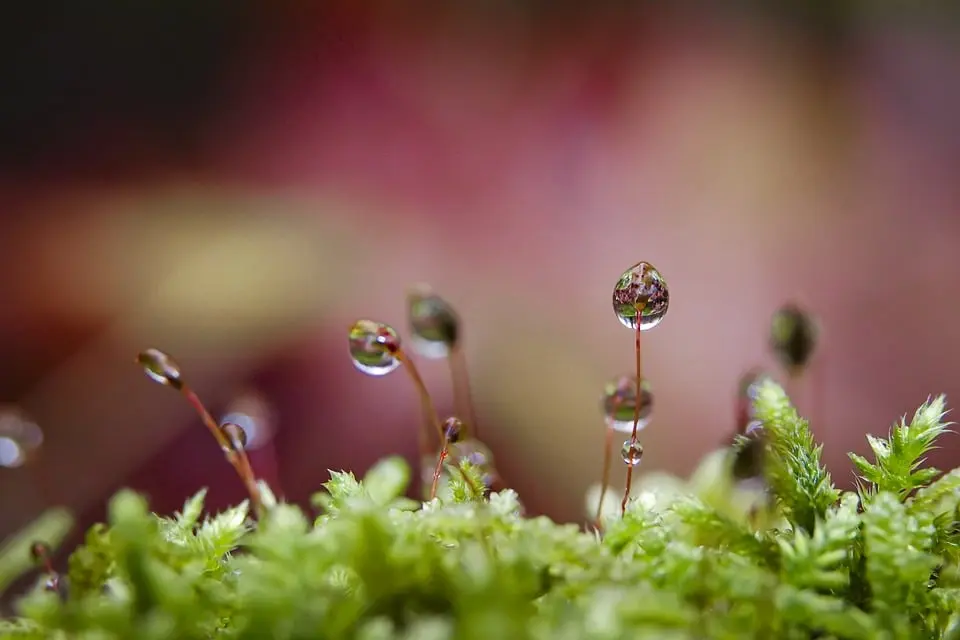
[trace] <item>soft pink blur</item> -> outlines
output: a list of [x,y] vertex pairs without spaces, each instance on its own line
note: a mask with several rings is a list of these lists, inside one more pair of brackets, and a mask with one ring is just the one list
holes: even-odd
[[[881,433],[934,392],[960,397],[957,283],[960,279],[960,130],[960,51],[956,42],[932,31],[883,20],[857,22],[843,49],[831,49],[767,22],[649,13],[629,18],[607,13],[556,23],[447,11],[416,19],[386,12],[340,10],[275,13],[256,42],[226,70],[221,106],[186,159],[163,152],[158,158],[131,132],[70,146],[60,171],[10,174],[2,193],[8,215],[1,226],[7,277],[0,327],[6,389],[43,427],[48,437],[33,485],[29,474],[0,470],[0,533],[21,525],[49,501],[98,515],[106,498],[122,483],[147,491],[159,510],[172,510],[201,485],[216,507],[244,497],[210,437],[176,394],[149,383],[132,362],[137,350],[152,345],[173,352],[202,397],[220,411],[241,388],[257,387],[277,410],[274,442],[254,454],[254,466],[288,498],[304,501],[335,468],[364,470],[387,453],[415,456],[418,401],[402,371],[381,380],[362,376],[347,359],[345,330],[356,317],[380,318],[405,332],[404,293],[410,283],[427,280],[461,310],[480,423],[505,475],[532,511],[582,521],[584,490],[599,477],[603,437],[597,399],[604,380],[633,366],[632,337],[611,314],[611,289],[622,271],[641,258],[658,266],[670,285],[672,306],[663,324],[645,335],[644,362],[657,399],[653,422],[643,434],[645,468],[687,473],[731,432],[737,376],[753,365],[775,366],[766,348],[767,323],[778,304],[795,299],[816,313],[825,331],[813,368],[794,392],[813,424],[838,483],[851,484],[847,450],[864,451],[866,432]],[[443,416],[452,412],[450,386],[441,362],[420,364]],[[943,467],[960,463],[956,441],[949,439],[930,461]],[[100,153],[113,159],[94,172],[82,169]]]

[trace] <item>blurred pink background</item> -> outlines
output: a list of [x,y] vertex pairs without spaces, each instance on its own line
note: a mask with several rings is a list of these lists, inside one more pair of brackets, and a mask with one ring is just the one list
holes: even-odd
[[[254,466],[281,494],[304,503],[335,468],[362,472],[387,453],[415,458],[419,403],[404,374],[368,379],[353,368],[346,354],[346,328],[359,316],[383,320],[406,332],[404,293],[410,283],[426,280],[460,309],[481,427],[505,475],[532,512],[582,522],[585,488],[599,479],[603,426],[597,398],[605,380],[633,366],[632,335],[614,319],[609,298],[619,273],[640,259],[656,264],[670,285],[671,308],[663,324],[645,335],[645,367],[657,397],[642,469],[686,474],[732,431],[737,377],[754,364],[775,368],[766,344],[769,318],[778,305],[795,299],[818,315],[824,334],[807,381],[794,389],[800,410],[809,412],[837,483],[851,486],[848,450],[865,451],[864,433],[881,433],[934,392],[959,399],[960,281],[960,33],[952,16],[885,10],[822,15],[767,8],[710,9],[692,1],[672,10],[624,9],[622,3],[429,3],[401,9],[387,2],[256,3],[182,1],[135,9],[108,2],[100,13],[70,5],[31,8],[3,29],[0,76],[9,79],[0,108],[0,241],[4,264],[0,318],[0,400],[22,407],[45,430],[45,448],[30,469],[0,469],[0,535],[23,525],[49,504],[66,504],[88,521],[102,516],[105,499],[123,484],[145,491],[158,511],[175,510],[189,493],[208,485],[213,508],[242,499],[244,491],[185,401],[145,379],[132,358],[151,345],[176,355],[188,379],[218,415],[245,388],[261,393],[274,410],[274,439],[253,454]],[[443,416],[453,410],[444,364],[423,360],[420,366]],[[960,440],[951,437],[930,461],[944,468],[960,462]]]

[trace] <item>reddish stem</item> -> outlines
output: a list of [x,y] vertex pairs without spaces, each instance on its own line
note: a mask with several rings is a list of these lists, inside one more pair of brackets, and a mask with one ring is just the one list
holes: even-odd
[[[632,457],[632,448],[636,444],[637,440],[638,427],[640,414],[641,396],[642,363],[641,354],[641,332],[642,306],[638,305],[636,318],[635,341],[636,371],[636,391],[634,415],[634,420],[630,443]],[[630,495],[633,464],[628,464],[624,495],[621,505],[621,514],[624,515]]]
[[434,471],[430,495],[430,500],[434,499],[438,490],[439,480],[442,470],[443,464],[448,455],[448,442],[446,442],[440,452],[437,464]]
[[184,383],[179,387],[182,394],[196,411],[204,424],[212,434],[223,451],[227,460],[235,470],[249,493],[254,513],[259,517],[262,511],[262,503],[260,493],[253,470],[243,449],[235,447],[226,437],[215,420],[200,400],[194,391]]

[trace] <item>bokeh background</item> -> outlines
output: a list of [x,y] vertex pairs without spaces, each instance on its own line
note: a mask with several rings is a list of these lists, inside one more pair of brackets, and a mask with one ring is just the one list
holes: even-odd
[[[414,3],[173,0],[166,2],[21,2],[0,25],[0,400],[24,412],[45,431],[44,447],[32,465],[0,471],[0,536],[20,527],[50,504],[68,505],[87,523],[102,516],[107,497],[123,484],[147,492],[156,510],[171,511],[191,492],[208,485],[213,508],[243,499],[243,490],[185,401],[148,381],[132,361],[139,349],[155,345],[177,356],[189,380],[217,415],[258,397],[271,432],[252,455],[256,470],[287,498],[305,503],[333,469],[364,470],[387,453],[416,458],[419,403],[405,375],[368,379],[353,368],[346,354],[346,328],[357,317],[373,317],[406,331],[404,295],[411,282],[427,281],[460,309],[480,425],[504,475],[533,512],[582,523],[584,490],[599,479],[603,426],[597,398],[605,380],[633,366],[632,338],[611,313],[611,290],[621,271],[640,259],[655,263],[670,284],[671,308],[663,324],[645,335],[645,368],[657,395],[642,468],[684,475],[731,434],[737,377],[751,366],[776,367],[767,347],[768,320],[780,304],[795,300],[817,314],[823,339],[807,377],[792,390],[810,418],[838,484],[852,484],[846,451],[865,451],[864,433],[881,433],[934,392],[960,398],[960,215],[960,24],[954,12],[906,3],[809,2],[651,3],[504,0]],[[443,363],[423,361],[421,368],[442,415],[453,411],[450,384]],[[948,439],[930,461],[944,467],[960,463],[960,440]]]

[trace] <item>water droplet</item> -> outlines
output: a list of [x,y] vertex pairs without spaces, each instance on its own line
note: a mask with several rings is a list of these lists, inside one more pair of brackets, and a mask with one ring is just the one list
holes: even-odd
[[390,373],[400,366],[400,361],[396,354],[400,348],[400,340],[396,331],[388,325],[368,320],[358,320],[351,328],[349,334],[349,348],[351,359],[358,370],[371,376],[382,376]]
[[613,291],[613,308],[620,322],[626,327],[636,330],[638,311],[640,316],[640,329],[645,331],[653,328],[660,323],[668,310],[669,296],[667,285],[660,273],[649,263],[639,262],[622,274]]
[[[632,432],[635,412],[637,403],[636,386],[637,376],[629,375],[622,375],[606,383],[602,403],[603,410],[611,429],[622,432]],[[638,431],[646,427],[650,421],[653,404],[653,398],[649,382],[643,378],[641,385]]]
[[245,430],[239,425],[233,422],[225,422],[220,425],[220,430],[235,451],[241,451],[245,449],[247,444],[247,435]]
[[762,475],[765,451],[765,433],[762,423],[758,421],[753,421],[748,426],[744,436],[734,448],[734,453],[732,473],[735,479],[742,480],[755,478]]
[[226,411],[220,420],[220,425],[230,422],[240,426],[246,434],[247,438],[245,449],[249,451],[257,449],[268,443],[274,435],[275,418],[273,409],[261,393],[251,390],[245,390],[235,396],[228,406]]
[[794,374],[807,365],[815,349],[818,336],[818,329],[814,320],[809,314],[796,305],[788,304],[779,309],[774,315],[771,323],[770,338],[770,344],[775,355],[784,367]]
[[181,371],[179,365],[167,354],[157,349],[151,348],[138,354],[137,361],[144,369],[146,375],[156,382],[178,389],[182,388]]
[[643,454],[643,447],[638,443],[632,443],[630,439],[623,443],[621,450],[622,457],[625,464],[632,467],[640,464]]
[[462,421],[455,417],[448,417],[443,424],[443,432],[448,443],[454,444],[458,442],[461,436],[463,424]]
[[460,319],[451,305],[425,285],[418,285],[408,295],[408,319],[411,330],[411,346],[421,355],[428,358],[437,359],[446,357],[456,345],[459,338]]

